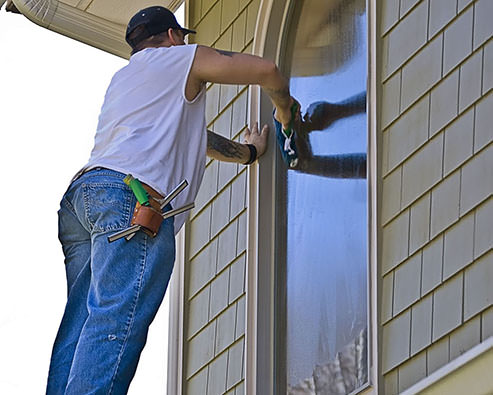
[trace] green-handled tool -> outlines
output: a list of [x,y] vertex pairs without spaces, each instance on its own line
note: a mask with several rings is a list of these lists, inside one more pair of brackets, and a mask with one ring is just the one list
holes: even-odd
[[139,203],[144,206],[148,206],[150,205],[149,201],[149,197],[147,192],[142,185],[139,180],[135,178],[131,175],[129,174],[123,179],[124,183],[130,187],[131,188]]
[[275,112],[274,109],[273,118],[276,129],[276,134],[277,140],[283,160],[292,168],[296,167],[298,163],[298,156],[295,141],[295,135],[294,122],[298,109],[298,103],[294,102],[290,109],[291,113],[291,119],[286,130],[282,125],[274,116]]
[[[124,180],[125,184],[130,186],[133,192],[141,205],[150,205],[147,193],[140,182],[129,174]],[[140,224],[135,224],[112,235],[108,236],[108,241],[112,242],[121,238],[125,237],[128,242],[142,227]],[[162,199],[158,200],[162,211],[168,203],[172,200],[188,186],[188,182],[184,179],[178,186]],[[187,205],[161,213],[163,220],[191,209],[194,207],[194,203],[189,203]]]

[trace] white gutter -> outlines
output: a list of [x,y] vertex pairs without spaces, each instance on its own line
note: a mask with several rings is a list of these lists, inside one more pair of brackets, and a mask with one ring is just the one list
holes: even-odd
[[104,19],[56,0],[13,0],[14,6],[25,16],[33,22],[41,26],[87,44],[124,58],[130,57],[130,48],[124,38],[125,30],[125,26]]

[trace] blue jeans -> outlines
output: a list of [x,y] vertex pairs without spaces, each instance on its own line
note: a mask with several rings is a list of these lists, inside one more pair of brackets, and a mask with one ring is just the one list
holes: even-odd
[[136,200],[129,187],[123,183],[124,174],[110,170],[98,168],[84,174],[70,185],[62,200],[59,212],[59,236],[65,257],[65,264],[68,287],[68,298],[63,318],[53,348],[46,394],[125,394],[135,373],[140,354],[145,344],[149,327],[163,299],[171,274],[175,257],[173,218],[163,221],[157,236],[153,239],[140,231],[129,242],[122,238],[110,244],[106,237],[129,226]]

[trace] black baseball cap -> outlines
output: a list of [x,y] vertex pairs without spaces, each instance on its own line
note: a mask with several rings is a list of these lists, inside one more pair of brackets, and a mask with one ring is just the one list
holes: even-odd
[[[166,31],[170,28],[181,30],[185,35],[191,33],[196,33],[195,31],[181,27],[172,12],[166,8],[161,6],[152,6],[141,10],[134,15],[130,20],[127,26],[125,39],[131,47],[135,47],[141,41],[149,37]],[[131,40],[129,37],[136,28],[144,24],[145,28],[141,34]]]

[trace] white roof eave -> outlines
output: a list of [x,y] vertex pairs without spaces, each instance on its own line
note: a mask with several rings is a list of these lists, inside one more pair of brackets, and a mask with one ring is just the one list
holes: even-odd
[[125,30],[125,26],[120,25],[88,13],[76,8],[56,0],[13,0],[14,4],[20,12],[33,22],[41,26],[92,46],[127,59],[130,55],[130,48],[124,39]]

